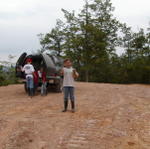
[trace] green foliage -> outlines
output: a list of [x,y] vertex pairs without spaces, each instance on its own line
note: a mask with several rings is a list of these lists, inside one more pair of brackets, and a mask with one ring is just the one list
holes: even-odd
[[[81,81],[105,82],[118,83],[150,83],[150,43],[150,29],[147,30],[147,34],[142,28],[136,33],[132,32],[131,28],[124,23],[119,22],[113,15],[114,8],[112,5],[111,0],[92,0],[90,1],[86,0],[84,5],[81,11],[77,15],[74,11],[68,12],[67,10],[61,9],[64,14],[65,21],[57,20],[56,25],[50,32],[44,35],[42,33],[40,37],[40,42],[42,47],[41,50],[42,52],[46,50],[50,51],[57,55],[70,58],[73,61],[74,65],[79,72]],[[125,51],[123,55],[119,56],[116,53],[116,48],[118,47],[123,48]]]
[[17,78],[15,76],[15,68],[11,66],[12,67],[8,67],[0,66],[0,86],[9,85],[9,84],[13,84],[17,83]]

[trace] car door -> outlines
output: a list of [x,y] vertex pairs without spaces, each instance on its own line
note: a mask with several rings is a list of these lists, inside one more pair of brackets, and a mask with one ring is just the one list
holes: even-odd
[[21,67],[23,65],[27,55],[27,53],[23,52],[25,53],[22,53],[17,62],[16,65],[15,70],[16,68],[16,77],[18,77],[23,78],[24,76],[20,69],[20,65]]

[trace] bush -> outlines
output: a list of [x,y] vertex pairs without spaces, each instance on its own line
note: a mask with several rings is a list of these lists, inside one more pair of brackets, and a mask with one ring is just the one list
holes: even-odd
[[4,85],[14,84],[18,83],[18,81],[16,77],[15,76],[15,68],[13,66],[9,67],[4,66],[0,66],[0,86],[6,86]]

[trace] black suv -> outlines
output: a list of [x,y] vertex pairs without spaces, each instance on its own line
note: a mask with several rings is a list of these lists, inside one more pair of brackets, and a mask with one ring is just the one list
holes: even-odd
[[[20,78],[25,85],[25,89],[26,91],[26,87],[25,74],[20,70],[20,66],[24,66],[27,58],[32,58],[32,64],[37,72],[42,66],[46,72],[46,76],[48,84],[48,89],[52,88],[57,92],[61,92],[62,84],[62,79],[60,75],[60,71],[63,65],[63,59],[57,56],[52,55],[48,54],[44,54],[44,53],[39,54],[27,55],[27,53],[23,53],[19,58],[16,64],[16,77]],[[41,86],[42,82],[39,82],[39,86]]]

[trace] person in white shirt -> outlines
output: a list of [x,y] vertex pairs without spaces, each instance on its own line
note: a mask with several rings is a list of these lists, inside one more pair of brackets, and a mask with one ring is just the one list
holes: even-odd
[[71,63],[70,59],[66,59],[65,61],[64,59],[64,66],[62,70],[61,69],[61,74],[63,77],[63,84],[64,100],[64,110],[61,112],[65,112],[67,111],[68,103],[68,98],[70,98],[71,102],[72,112],[75,112],[75,103],[74,88],[75,88],[74,83],[74,79],[78,78],[79,76],[79,75],[76,70],[72,67],[72,61]]
[[35,70],[32,64],[32,59],[28,58],[27,61],[27,65],[26,63],[22,69],[23,72],[25,72],[26,78],[26,82],[28,93],[28,95],[32,97],[34,94],[34,77],[33,79],[34,75],[34,72]]

